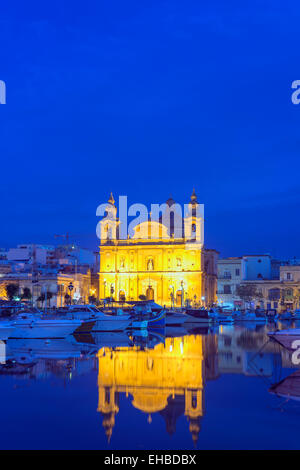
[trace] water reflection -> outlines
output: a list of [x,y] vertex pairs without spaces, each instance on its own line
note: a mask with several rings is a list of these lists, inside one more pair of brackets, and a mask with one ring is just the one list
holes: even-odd
[[[84,381],[87,373],[97,374],[97,389],[87,389],[87,397],[97,392],[98,399],[97,411],[102,419],[102,429],[108,444],[121,419],[121,406],[128,411],[128,427],[131,419],[135,419],[135,413],[144,413],[147,417],[146,427],[152,422],[154,414],[162,417],[165,423],[165,430],[170,436],[182,432],[182,422],[188,431],[190,441],[197,445],[201,430],[206,407],[205,392],[209,382],[217,382],[221,376],[248,376],[263,379],[264,395],[300,400],[300,369],[291,373],[290,369],[297,369],[291,361],[291,352],[268,339],[267,333],[272,326],[251,324],[240,326],[235,325],[221,326],[217,330],[203,329],[183,333],[179,330],[167,331],[168,337],[157,334],[104,333],[68,338],[64,340],[8,340],[6,364],[0,364],[0,376],[8,375],[16,379],[25,379],[48,380],[55,377],[63,381],[64,385],[72,387],[72,380],[77,377]],[[243,406],[243,396],[239,405]],[[226,409],[225,401],[222,405]]]
[[132,347],[122,347],[115,350],[106,347],[101,349],[98,354],[99,368],[98,378],[99,396],[98,410],[103,416],[103,424],[108,441],[116,423],[116,417],[119,411],[119,395],[123,393],[127,397],[132,396],[132,406],[148,415],[149,424],[153,413],[160,413],[166,423],[167,432],[171,434],[175,432],[177,418],[182,415],[186,416],[193,441],[197,442],[200,429],[200,424],[204,411],[204,400],[205,368],[208,367],[210,374],[214,372],[217,347],[216,336],[189,335],[181,337],[166,338],[164,343],[157,344],[153,349],[142,349],[136,346]]

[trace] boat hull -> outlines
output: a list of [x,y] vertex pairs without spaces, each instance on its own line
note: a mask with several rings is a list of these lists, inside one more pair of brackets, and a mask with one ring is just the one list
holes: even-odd
[[178,326],[182,325],[186,322],[187,318],[185,317],[188,317],[184,314],[176,312],[165,315],[167,316],[166,317],[166,326]]
[[[300,341],[300,332],[294,334],[289,333],[285,333],[281,331],[282,332],[272,332],[268,333],[268,336],[273,340],[277,342],[285,348],[290,350],[294,350],[298,347],[299,349]],[[294,343],[295,341],[299,342],[297,346],[295,347]]]
[[73,333],[77,328],[81,326],[82,322],[79,320],[69,320],[56,322],[55,320],[43,320],[31,321],[21,320],[13,323],[15,328],[11,335],[11,338],[29,339],[58,338],[64,338]]
[[104,320],[102,319],[96,320],[95,324],[92,329],[92,332],[111,331],[122,331],[126,329],[130,326],[131,322],[131,320],[129,317],[125,319],[124,319],[120,317],[113,317],[112,319]]
[[0,325],[0,340],[4,341],[8,339],[13,333],[15,328],[13,327],[15,326],[7,325]]

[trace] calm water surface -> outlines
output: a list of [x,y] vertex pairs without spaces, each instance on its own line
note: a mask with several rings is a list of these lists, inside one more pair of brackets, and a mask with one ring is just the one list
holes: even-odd
[[101,334],[64,340],[8,340],[6,347],[6,364],[0,365],[1,414],[0,445],[2,449],[241,449],[299,449],[300,391],[300,373],[292,363],[290,352],[267,340],[267,331],[275,326],[241,325],[221,326],[216,329],[202,329],[191,331],[169,329],[166,337],[152,334],[149,338],[129,337],[125,334]]

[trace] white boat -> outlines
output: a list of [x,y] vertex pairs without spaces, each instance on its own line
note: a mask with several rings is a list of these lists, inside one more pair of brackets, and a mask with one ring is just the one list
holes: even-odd
[[[269,331],[268,336],[272,339],[276,341],[284,347],[288,349],[294,350],[300,347],[300,331],[299,327],[294,329],[278,330],[279,331],[270,332]],[[299,341],[299,344],[293,342],[298,341]]]
[[95,323],[91,331],[93,332],[102,331],[120,331],[124,330],[130,326],[132,322],[131,316],[121,313],[121,312],[114,314],[105,313],[98,309],[92,305],[73,305],[75,306],[70,306],[70,308],[66,314],[66,317],[71,319],[90,320],[94,320]]
[[45,319],[29,313],[22,313],[10,322],[14,328],[13,332],[11,334],[11,338],[19,338],[23,339],[30,338],[36,338],[40,339],[45,338],[64,338],[74,332],[82,326],[82,320],[60,319]]
[[7,340],[12,334],[15,328],[10,321],[0,321],[0,340],[3,341]]
[[89,350],[98,351],[96,345],[87,345],[76,342],[73,336],[69,335],[67,338],[57,339],[51,339],[47,338],[41,339],[8,339],[7,343],[7,357],[15,360],[19,363],[28,363],[38,359],[54,359],[56,360],[74,358],[81,358],[84,352],[88,352]]
[[171,311],[167,311],[166,314],[166,326],[179,326],[183,324],[187,319],[187,315],[181,312]]

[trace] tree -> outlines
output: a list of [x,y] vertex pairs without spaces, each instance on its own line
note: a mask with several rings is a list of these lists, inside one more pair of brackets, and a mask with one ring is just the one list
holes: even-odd
[[[43,293],[38,297],[37,301],[42,302],[42,304],[45,302],[46,298],[46,294],[44,293]],[[47,292],[47,301],[51,300],[52,296],[53,298],[53,293],[49,292]]]
[[236,295],[246,302],[250,303],[252,301],[263,298],[262,297],[262,293],[260,293],[257,289],[256,285],[252,284],[242,284],[236,287]]
[[70,295],[66,293],[64,297],[65,301],[65,304],[70,305],[71,303],[71,297]]
[[8,284],[6,287],[6,293],[9,300],[12,301],[14,297],[18,294],[19,288],[20,287],[16,284]]
[[96,298],[94,295],[90,295],[88,299],[90,304],[95,304],[97,299]]
[[30,288],[26,287],[23,290],[23,292],[21,296],[21,299],[28,300],[29,300],[33,297],[32,296]]

